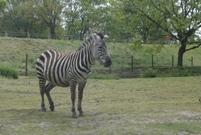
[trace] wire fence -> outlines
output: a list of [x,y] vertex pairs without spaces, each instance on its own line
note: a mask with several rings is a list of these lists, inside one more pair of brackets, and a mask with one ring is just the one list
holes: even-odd
[[[4,37],[8,37],[23,38],[29,38],[44,39],[56,39],[71,40],[83,40],[87,38],[87,36],[79,37],[81,36],[75,35],[52,35],[49,33],[43,34],[45,33],[38,33],[22,32],[18,32],[4,31],[0,31],[0,36]],[[133,40],[133,37],[130,37],[126,38],[111,38],[107,39],[107,42],[115,42],[119,43],[124,42],[124,43],[126,42],[127,43]]]
[[[113,55],[111,54],[112,59],[112,63],[111,67],[107,68],[103,68],[97,61],[93,66],[92,65],[93,71],[108,74],[117,74],[125,72],[133,72],[137,69],[142,68],[155,68],[159,67],[172,68],[177,67],[177,56],[172,55],[165,59],[166,60],[160,60],[163,59],[162,56],[156,56],[151,54],[145,58],[132,55],[123,56],[119,55]],[[35,60],[36,60],[38,56],[34,56],[30,54],[26,54],[26,55],[22,61],[20,69],[20,74],[25,75],[27,76],[31,74],[35,74]],[[30,33],[29,32],[25,33],[25,32],[20,33],[18,32],[14,32],[0,31],[0,36],[12,37],[23,38],[37,38],[50,39],[52,35],[48,34]],[[184,67],[200,67],[201,65],[199,58],[192,57],[188,57],[186,61],[184,61]],[[80,37],[67,36],[61,36],[57,38],[60,39],[64,39],[68,40],[72,39],[72,37],[76,40],[79,39],[80,41]],[[116,42],[131,42],[127,39],[121,40],[115,39],[113,39],[109,41]],[[1,58],[6,57],[0,55]],[[15,64],[15,63],[16,62],[12,63]]]
[[21,32],[14,32],[4,31],[0,31],[0,36],[10,37],[23,38],[32,38],[47,39],[52,39],[50,38],[59,39],[67,39],[65,40],[75,39],[75,40],[79,39],[79,37],[75,37],[70,35],[66,36],[58,35],[59,36],[49,34],[48,32],[47,34],[41,33],[37,33]]
[[[153,55],[150,55],[150,58],[146,64],[141,63],[141,64],[137,62],[136,57],[135,59],[134,55],[130,55],[132,56],[123,57],[124,61],[118,61],[116,60],[121,58],[111,56],[112,58],[112,65],[108,68],[104,68],[99,62],[95,62],[93,66],[92,67],[93,72],[97,72],[105,74],[118,74],[126,72],[134,72],[135,70],[147,68],[160,68],[169,69],[177,67],[177,66],[174,54],[169,58],[169,62],[166,61],[166,63],[160,63],[158,62],[158,58]],[[25,70],[21,69],[21,74],[26,76],[35,74],[35,55],[34,57],[28,54],[26,54],[25,57],[25,61],[23,61],[24,64],[22,65],[25,65],[24,69]],[[198,68],[199,66],[201,70],[201,68],[200,64],[197,62],[195,62],[194,57],[190,57],[188,61],[189,62],[183,63],[185,64],[184,67],[192,68],[194,67]]]

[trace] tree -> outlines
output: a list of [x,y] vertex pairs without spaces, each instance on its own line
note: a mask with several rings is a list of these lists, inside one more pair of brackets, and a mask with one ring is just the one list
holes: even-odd
[[166,32],[164,32],[155,24],[145,17],[138,14],[136,10],[131,8],[126,6],[124,6],[123,11],[125,17],[124,17],[126,21],[127,31],[131,33],[132,33],[134,38],[139,39],[144,43],[148,43],[159,42],[160,39],[164,40],[165,35],[163,34]]
[[68,0],[67,5],[64,12],[66,20],[66,26],[68,33],[69,34],[75,36],[79,36],[81,40],[84,37],[90,29],[103,29],[107,20],[106,18],[107,16],[108,7],[105,0],[101,1],[87,0],[83,1],[77,0]]
[[68,3],[65,8],[64,11],[64,18],[65,18],[64,20],[66,24],[65,26],[68,38],[71,39],[73,37],[77,36],[77,33],[79,32],[77,32],[80,20],[79,19],[80,2],[75,0],[76,1],[72,0],[67,0],[66,3]]
[[6,8],[7,2],[7,0],[0,0],[0,11],[2,11]]
[[15,32],[26,32],[28,31],[29,23],[28,24],[26,17],[24,16],[26,16],[30,13],[32,12],[26,11],[28,10],[24,8],[27,7],[27,2],[26,4],[22,3],[25,1],[21,0],[13,0],[8,2],[8,6],[6,11],[2,13],[3,15],[3,17],[1,21],[2,24],[6,30],[12,30],[13,32],[17,31]]
[[186,48],[188,41],[188,40],[201,26],[201,1],[199,0],[142,0],[144,1],[138,0],[122,0],[126,4],[124,5],[130,6],[136,10],[138,14],[146,18],[155,24],[174,38],[180,41],[180,47],[178,53],[178,67],[182,67],[183,65],[183,54],[187,51],[197,48],[201,45],[201,43],[196,46],[194,46],[190,48]]
[[107,23],[105,24],[105,28],[108,34],[109,32],[110,36],[110,40],[112,38],[115,38],[117,41],[117,38],[124,39],[129,39],[129,38],[131,39],[133,35],[126,29],[129,28],[125,26],[127,26],[126,16],[123,14],[122,9],[122,4],[115,0],[110,0],[109,3],[110,1],[109,6],[110,4],[109,8],[106,18],[107,19]]
[[[7,5],[8,5],[5,11],[3,12],[2,13],[2,17],[0,22],[1,26],[0,30],[4,30],[13,32],[17,32],[18,34],[17,36],[27,37],[27,33],[41,33],[48,28],[42,23],[35,18],[36,17],[33,6],[32,0],[25,0],[27,1],[21,0],[11,0],[13,1],[9,1]],[[14,36],[16,36],[15,34]]]
[[54,38],[56,37],[56,33],[55,31],[56,27],[60,25],[61,20],[61,16],[62,10],[64,7],[63,5],[62,7],[63,1],[61,0],[32,0],[35,2],[32,4],[36,6],[34,6],[35,10],[36,18],[41,21],[45,23],[50,29],[50,33],[52,38]]

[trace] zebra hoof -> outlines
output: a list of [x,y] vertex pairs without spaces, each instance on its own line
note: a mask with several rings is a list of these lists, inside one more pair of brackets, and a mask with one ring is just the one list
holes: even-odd
[[54,111],[54,103],[52,101],[50,104],[50,110],[53,111]]
[[73,112],[72,117],[73,118],[78,118],[77,114],[75,113],[77,112]]
[[45,112],[46,110],[46,108],[41,108],[41,111]]
[[85,116],[84,115],[83,111],[80,111],[79,113],[79,117]]
[[50,110],[53,111],[54,111],[54,106],[50,106]]

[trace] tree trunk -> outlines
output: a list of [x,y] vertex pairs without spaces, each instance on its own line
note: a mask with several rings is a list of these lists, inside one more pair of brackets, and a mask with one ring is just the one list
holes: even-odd
[[57,38],[55,36],[55,27],[53,25],[51,28],[50,26],[51,38],[53,39]]
[[180,69],[183,65],[183,54],[185,53],[186,49],[186,42],[181,42],[181,45],[179,49],[178,56],[178,65],[177,65]]

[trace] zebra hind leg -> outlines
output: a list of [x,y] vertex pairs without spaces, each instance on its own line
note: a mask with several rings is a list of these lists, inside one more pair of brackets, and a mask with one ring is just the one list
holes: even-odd
[[55,87],[55,86],[50,83],[48,83],[45,87],[45,92],[49,102],[50,106],[50,110],[53,111],[54,111],[54,103],[51,97],[50,93],[51,89]]
[[45,86],[46,80],[44,79],[39,79],[39,83],[41,98],[41,109],[42,111],[46,111],[44,100]]
[[84,115],[82,110],[82,106],[81,103],[82,105],[83,91],[86,84],[86,80],[85,82],[79,83],[78,88],[78,93],[79,91],[78,96],[78,106],[79,116],[83,116]]

